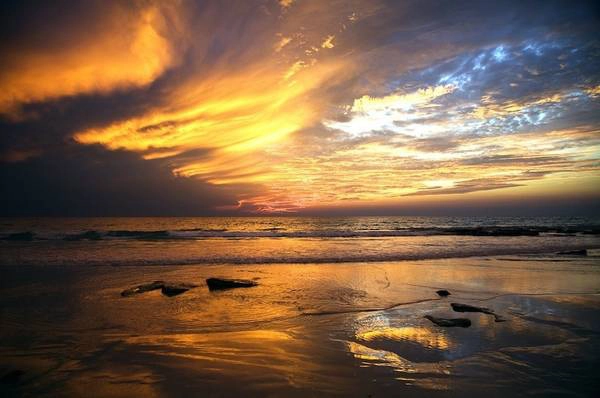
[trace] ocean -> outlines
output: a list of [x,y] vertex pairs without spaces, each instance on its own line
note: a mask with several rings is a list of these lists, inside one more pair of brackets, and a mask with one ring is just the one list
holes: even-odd
[[36,218],[0,220],[0,265],[46,264],[61,265],[142,265],[304,263],[332,263],[394,261],[498,255],[524,254],[535,255],[582,249],[600,249],[600,218],[552,217],[272,217],[190,217],[186,218]]

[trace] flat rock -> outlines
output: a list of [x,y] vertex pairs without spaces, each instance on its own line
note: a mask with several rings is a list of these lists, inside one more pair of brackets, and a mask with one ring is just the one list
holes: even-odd
[[490,314],[494,312],[489,309],[484,307],[479,307],[466,304],[456,303],[451,303],[451,306],[454,311],[459,312],[480,312],[488,314]]
[[154,281],[154,282],[146,284],[139,285],[132,288],[127,289],[121,292],[121,296],[126,297],[147,292],[154,290],[162,289],[166,282],[160,281]]
[[451,293],[448,291],[444,289],[440,290],[437,290],[436,293],[441,297],[446,297],[450,295]]
[[146,284],[139,285],[121,292],[121,296],[126,297],[160,289],[162,294],[169,297],[175,296],[183,293],[198,286],[194,284],[184,283],[173,283],[162,281],[154,281],[154,282]]
[[471,321],[467,318],[440,318],[429,315],[426,315],[425,318],[429,320],[433,323],[439,326],[446,327],[462,327],[466,328],[471,326]]
[[210,291],[217,290],[221,290],[237,288],[244,288],[257,286],[258,284],[257,282],[250,280],[231,279],[215,278],[209,278],[205,280]]
[[171,297],[184,293],[189,290],[193,288],[197,287],[197,285],[189,284],[164,284],[161,289],[161,293],[166,296]]
[[488,308],[484,307],[479,307],[466,304],[456,303],[451,303],[452,309],[457,312],[478,312],[494,316],[495,322],[502,322],[506,321],[506,320]]

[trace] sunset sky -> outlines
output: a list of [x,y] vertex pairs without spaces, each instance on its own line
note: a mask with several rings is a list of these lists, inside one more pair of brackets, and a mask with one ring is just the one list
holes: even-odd
[[3,1],[0,17],[0,166],[2,215],[176,215],[284,213],[313,214],[467,214],[472,211],[530,214],[540,209],[550,212],[597,212],[600,201],[600,10],[594,2],[574,1],[306,1],[302,0],[220,1],[91,1]]

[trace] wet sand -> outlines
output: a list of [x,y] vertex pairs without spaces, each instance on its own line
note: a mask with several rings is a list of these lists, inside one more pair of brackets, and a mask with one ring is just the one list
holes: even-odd
[[[10,266],[1,268],[0,396],[347,396],[543,396],[592,396],[599,386],[596,375],[600,360],[600,269],[597,257],[512,257],[345,264],[151,266],[141,267]],[[120,297],[121,290],[156,280],[193,283],[201,286],[176,297],[164,297],[159,290],[129,297]],[[213,276],[257,280],[258,287],[209,292],[203,280]],[[468,318],[473,324],[468,328],[442,328],[425,319],[425,315]],[[452,312],[451,302],[488,307],[507,320],[499,323],[489,314]],[[447,298],[439,298],[435,292],[440,287],[453,293]]]

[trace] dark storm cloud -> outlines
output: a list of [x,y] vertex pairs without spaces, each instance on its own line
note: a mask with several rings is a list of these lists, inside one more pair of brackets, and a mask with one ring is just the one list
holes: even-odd
[[199,215],[213,213],[216,206],[237,206],[236,196],[241,192],[251,192],[245,187],[219,188],[192,178],[176,178],[161,160],[145,161],[135,154],[123,151],[110,151],[99,146],[82,146],[72,143],[59,150],[54,150],[24,162],[4,163],[0,169],[0,187],[3,194],[0,200],[1,215],[6,216],[43,215],[79,216],[92,215]]
[[38,148],[45,148],[63,145],[74,133],[83,129],[108,123],[114,120],[118,120],[136,115],[147,107],[146,97],[152,94],[151,90],[141,89],[132,92],[118,93],[108,96],[83,95],[76,98],[66,98],[40,103],[25,105],[23,112],[31,117],[17,122],[0,118],[0,148],[2,152],[15,148],[33,147]]

